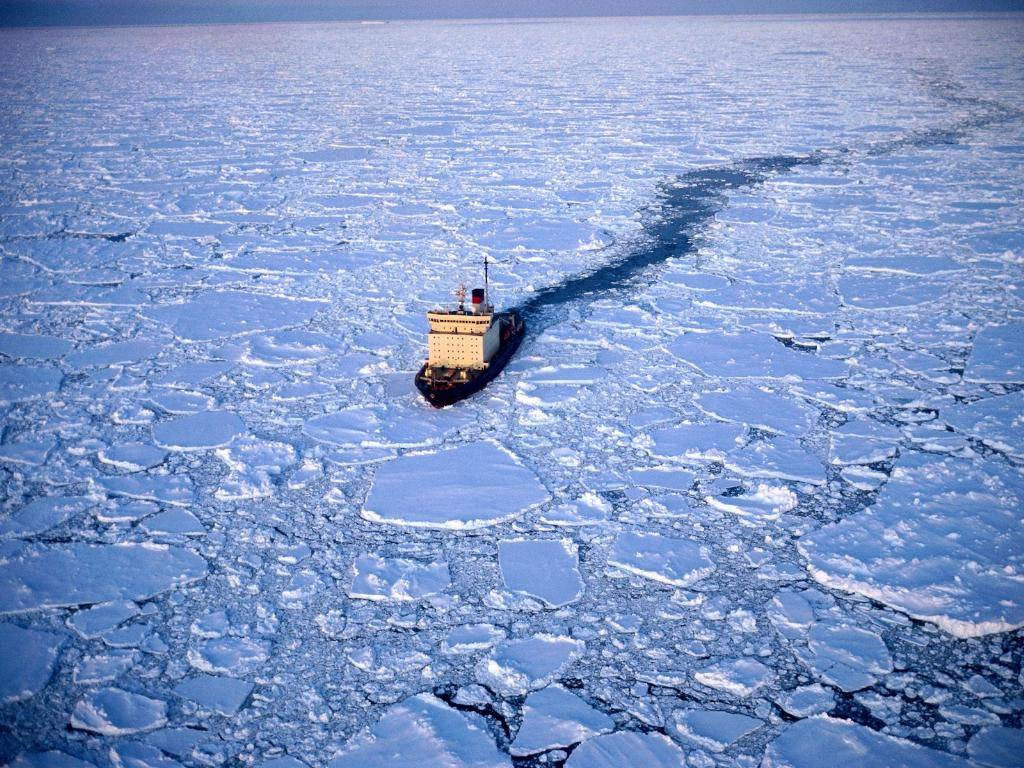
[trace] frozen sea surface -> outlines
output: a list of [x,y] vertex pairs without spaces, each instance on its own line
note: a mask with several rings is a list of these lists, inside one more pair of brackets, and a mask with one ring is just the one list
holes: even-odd
[[[1022,753],[1024,357],[1024,17],[679,18],[0,31],[0,764],[49,767],[614,766],[1020,765]],[[520,307],[531,330],[515,360],[483,393],[441,412],[427,407],[411,384],[425,352],[425,310],[449,301],[458,282],[474,283],[486,252],[495,302]]]

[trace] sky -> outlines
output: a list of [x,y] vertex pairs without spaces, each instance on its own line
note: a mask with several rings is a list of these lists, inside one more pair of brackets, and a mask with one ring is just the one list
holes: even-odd
[[450,18],[481,18],[699,14],[830,13],[1024,11],[1024,0],[375,0],[164,0],[0,0],[0,26],[55,26],[137,24],[169,24],[336,20],[372,20]]

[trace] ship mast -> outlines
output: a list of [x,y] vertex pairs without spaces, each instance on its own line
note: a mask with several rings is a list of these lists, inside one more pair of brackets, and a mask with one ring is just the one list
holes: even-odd
[[486,252],[484,255],[484,266],[485,288],[485,302],[490,305],[492,303],[490,297],[489,290],[488,267],[488,260]]

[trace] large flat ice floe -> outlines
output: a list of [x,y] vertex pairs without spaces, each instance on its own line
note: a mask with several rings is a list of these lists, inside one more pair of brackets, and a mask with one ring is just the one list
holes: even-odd
[[523,706],[523,721],[510,748],[511,755],[524,756],[561,747],[568,747],[599,734],[612,731],[615,724],[611,717],[595,709],[577,696],[560,685],[553,685],[528,695]]
[[61,647],[67,638],[55,633],[23,628],[13,624],[0,623],[0,668],[0,704],[7,704],[31,697],[40,691],[50,679]]
[[716,569],[705,547],[694,541],[653,534],[624,532],[614,540],[608,558],[609,564],[628,572],[665,584],[682,587],[688,586],[708,576]]
[[420,694],[390,706],[375,725],[351,739],[328,764],[328,768],[423,768],[427,766],[447,766],[465,768],[512,768],[509,756],[497,749],[481,718],[459,712],[431,694]]
[[875,768],[879,766],[898,766],[902,768],[967,768],[972,764],[961,757],[923,747],[908,741],[883,734],[849,721],[833,719],[825,716],[816,716],[798,722],[790,726],[767,747],[762,764],[765,768],[819,768],[826,765],[839,765],[850,768]]
[[565,764],[565,768],[622,768],[626,766],[642,766],[646,768],[677,768],[686,764],[684,751],[667,737],[658,733],[643,733],[631,731],[619,731],[614,733],[594,737],[581,744],[570,756]]
[[421,562],[400,558],[385,558],[372,554],[358,556],[352,566],[351,580],[346,591],[350,597],[378,601],[388,600],[411,601],[444,591],[451,585],[448,564],[442,560],[431,562]]
[[1024,540],[1020,535],[1019,513],[1024,493],[1024,480],[1017,472],[991,464],[913,454],[903,457],[874,505],[840,522],[827,525],[799,540],[798,547],[815,579],[827,586],[863,594],[923,620],[931,621],[958,638],[1001,632],[1024,626]]
[[976,334],[972,350],[968,359],[964,377],[968,381],[978,382],[1013,383],[1024,381],[1024,323],[1010,323],[1012,324],[985,327]]
[[477,679],[503,696],[521,695],[545,686],[554,680],[567,666],[585,651],[584,642],[565,636],[540,634],[529,638],[505,640],[497,645],[488,656],[480,661],[476,669]]
[[578,568],[578,556],[576,546],[568,539],[517,539],[500,541],[498,545],[499,562],[503,583],[507,589],[541,599],[548,607],[561,607],[578,599],[583,589],[583,584]]
[[51,607],[72,606],[121,599],[144,599],[176,587],[200,580],[207,575],[207,562],[200,556],[189,549],[153,544],[126,544],[113,545],[72,544],[59,546],[30,548],[0,563],[0,614],[16,613]]
[[89,693],[79,701],[71,715],[71,726],[76,729],[88,731],[107,736],[122,736],[156,729],[161,727],[167,723],[167,702],[112,687],[97,690]]
[[236,413],[229,411],[204,411],[177,417],[153,425],[153,435],[157,444],[170,450],[186,451],[219,448],[231,442],[233,438],[244,433],[246,429],[241,419]]
[[236,291],[207,291],[186,302],[152,307],[146,311],[149,316],[168,325],[179,339],[186,342],[206,341],[231,336],[290,327],[304,323],[325,304],[317,301]]
[[785,346],[771,335],[750,332],[740,333],[713,332],[709,333],[686,333],[666,345],[671,353],[707,376],[747,379],[787,379],[792,380],[841,378],[848,373],[848,366],[839,361],[817,356],[808,352],[798,352]]
[[532,471],[523,466],[513,454],[491,441],[467,444],[434,453],[408,454],[383,464],[377,469],[371,490],[362,510],[362,516],[371,521],[411,527],[464,530],[485,527],[516,516],[548,500],[549,495]]

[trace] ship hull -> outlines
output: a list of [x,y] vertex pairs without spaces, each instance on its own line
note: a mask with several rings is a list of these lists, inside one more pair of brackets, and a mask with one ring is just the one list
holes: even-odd
[[503,339],[497,351],[489,362],[488,367],[464,381],[450,382],[433,380],[426,375],[426,364],[419,370],[415,378],[416,387],[428,402],[435,407],[440,408],[453,404],[477,392],[498,376],[518,349],[525,335],[525,324],[517,312],[511,311],[502,314],[502,321],[511,323],[510,332]]

